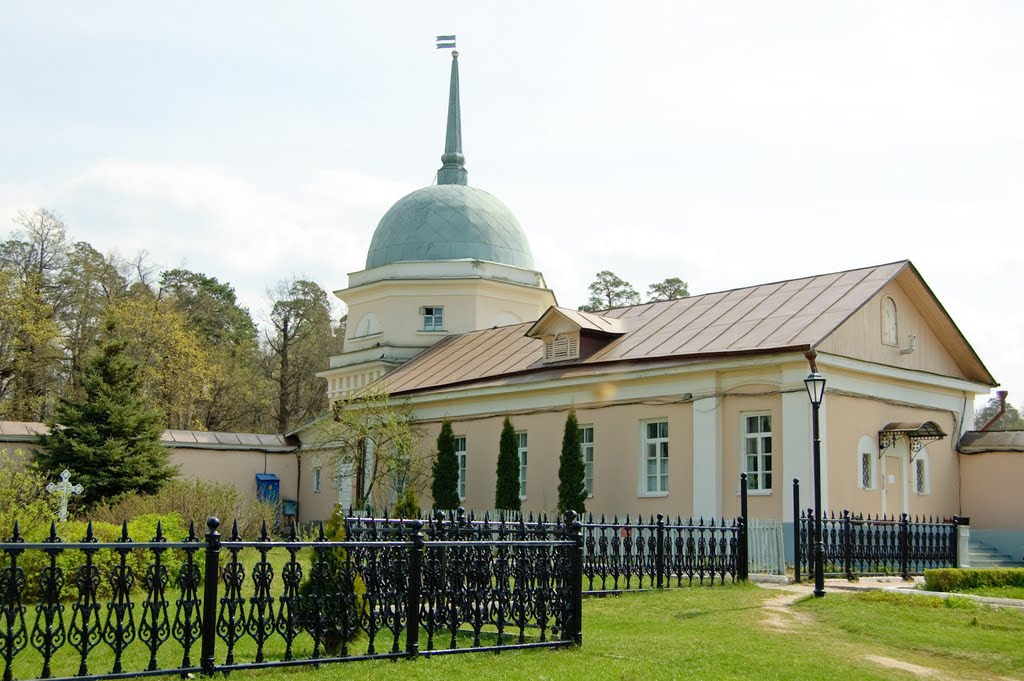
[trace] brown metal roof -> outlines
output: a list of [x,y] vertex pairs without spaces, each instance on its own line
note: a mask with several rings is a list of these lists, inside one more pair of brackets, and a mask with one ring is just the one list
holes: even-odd
[[[628,331],[588,357],[567,365],[580,367],[611,362],[694,358],[813,349],[905,268],[912,267],[908,260],[894,263],[695,296],[604,311],[594,317],[628,320]],[[389,393],[403,393],[542,369],[543,341],[524,336],[531,324],[522,324],[448,337],[381,379]]]

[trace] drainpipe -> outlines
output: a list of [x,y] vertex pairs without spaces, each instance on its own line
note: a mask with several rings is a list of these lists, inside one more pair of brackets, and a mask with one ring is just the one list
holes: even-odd
[[978,430],[982,431],[987,431],[992,426],[1004,415],[1006,408],[1006,399],[1009,392],[1005,390],[998,390],[996,395],[1000,402],[1000,407],[996,414],[985,424]]
[[297,489],[295,501],[296,507],[295,522],[297,527],[300,520],[300,504],[302,485],[301,487],[302,455],[300,451],[296,450],[297,474]]

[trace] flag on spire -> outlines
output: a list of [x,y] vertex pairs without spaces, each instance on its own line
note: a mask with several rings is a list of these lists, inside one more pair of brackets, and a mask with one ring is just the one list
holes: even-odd
[[456,48],[456,37],[453,33],[452,35],[444,35],[436,36],[437,45],[436,46],[437,49],[452,48],[452,49]]

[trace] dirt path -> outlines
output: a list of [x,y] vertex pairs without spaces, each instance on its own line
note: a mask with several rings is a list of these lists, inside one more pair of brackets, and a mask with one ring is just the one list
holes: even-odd
[[[768,629],[779,634],[792,634],[803,633],[811,629],[815,622],[813,617],[793,607],[795,603],[813,594],[813,587],[808,584],[759,584],[763,588],[777,593],[762,603],[763,616],[762,623]],[[897,670],[911,674],[921,679],[942,678],[949,678],[948,672],[881,655],[865,654],[860,659],[886,669]]]
[[799,611],[792,608],[793,604],[811,594],[813,589],[808,585],[801,585],[791,584],[787,585],[763,584],[762,588],[778,592],[775,596],[763,602],[761,607],[765,611],[763,623],[767,628],[780,633],[792,633],[813,624],[813,619],[805,613]]

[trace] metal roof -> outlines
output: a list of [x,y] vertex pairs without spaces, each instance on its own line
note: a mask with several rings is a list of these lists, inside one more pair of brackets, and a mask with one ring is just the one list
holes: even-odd
[[[297,447],[285,435],[277,434],[240,433],[184,430],[165,430],[161,438],[163,445],[178,448],[216,449],[278,452],[291,452]],[[33,441],[38,433],[49,432],[45,424],[36,422],[20,422],[0,421],[0,441]]]
[[961,439],[959,449],[962,453],[971,454],[990,452],[1024,452],[1024,431],[970,431],[964,434]]
[[625,320],[604,316],[594,313],[558,307],[551,307],[527,330],[527,335],[532,336],[542,335],[549,323],[559,318],[563,319],[577,326],[582,330],[611,335],[621,335],[627,331],[628,326]]
[[[563,371],[570,367],[586,367],[615,362],[624,362],[718,358],[733,355],[812,350],[897,276],[907,272],[924,296],[933,300],[938,311],[933,317],[949,319],[909,261],[899,262],[706,294],[603,311],[591,317],[622,320],[627,331],[587,357],[563,363]],[[543,340],[526,336],[533,324],[521,324],[448,337],[380,379],[390,393],[414,392],[448,385],[483,381],[551,369],[543,364]],[[978,379],[994,382],[951,320],[945,323],[950,344],[960,340],[967,350],[959,350],[962,361],[977,363],[972,370]],[[580,320],[596,326],[594,318]]]

